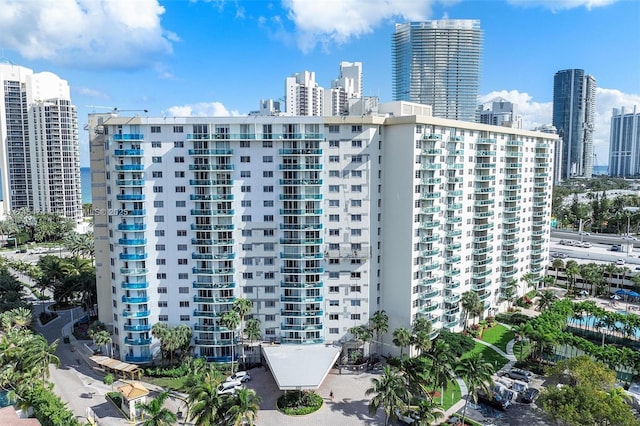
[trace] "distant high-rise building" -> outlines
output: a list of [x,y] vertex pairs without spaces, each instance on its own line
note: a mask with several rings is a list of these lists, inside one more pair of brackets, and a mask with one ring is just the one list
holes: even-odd
[[559,71],[554,75],[553,106],[553,124],[556,128],[563,142],[562,163],[557,166],[561,168],[561,174],[564,179],[577,176],[590,178],[593,173],[593,139],[595,108],[595,102],[596,82],[594,76],[586,75],[582,69],[568,69]]
[[393,96],[394,100],[402,100],[432,105],[434,117],[453,119],[467,121],[477,121],[476,115],[482,42],[482,32],[479,20],[433,20],[429,21],[396,24],[392,41],[392,54]]
[[609,175],[616,177],[636,177],[640,175],[640,113],[635,105],[632,112],[627,112],[623,106],[621,109],[614,108],[611,121],[610,140],[610,144]]
[[514,128],[522,128],[522,119],[517,112],[517,105],[502,98],[496,98],[491,101],[479,106],[479,122],[483,124],[495,125]]
[[331,82],[331,87],[324,92],[324,115],[329,116],[346,115],[348,112],[349,99],[357,99],[362,97],[362,62],[340,62],[340,76]]
[[303,116],[323,116],[323,111],[324,89],[317,84],[315,80],[315,72],[303,71],[305,72],[298,73],[286,78],[285,83],[286,115]]
[[82,218],[82,207],[77,110],[71,103],[68,82],[49,72],[35,73],[30,69],[9,63],[0,63],[0,83],[4,87],[0,94],[0,174],[2,197],[0,214],[4,215],[11,210],[25,208],[29,210],[56,213],[81,223]]

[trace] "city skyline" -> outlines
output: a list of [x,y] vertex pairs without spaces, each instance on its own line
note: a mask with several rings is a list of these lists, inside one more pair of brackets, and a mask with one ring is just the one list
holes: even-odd
[[[281,2],[162,2],[143,0],[124,5],[113,2],[86,6],[84,13],[75,2],[63,5],[0,0],[0,24],[4,29],[0,37],[0,57],[38,72],[51,71],[70,82],[72,100],[78,107],[80,126],[85,125],[87,113],[108,111],[100,106],[148,110],[150,115],[197,114],[245,114],[258,108],[260,99],[284,97],[283,78],[304,70],[316,72],[318,84],[327,88],[338,73],[341,60],[363,62],[363,96],[379,96],[382,102],[391,100],[391,37],[395,23],[426,19],[480,19],[484,34],[480,79],[480,103],[499,96],[518,104],[525,129],[551,122],[553,75],[560,69],[582,68],[598,80],[594,142],[599,166],[607,162],[611,113],[613,107],[640,105],[640,58],[627,54],[638,49],[640,37],[632,33],[621,37],[617,28],[633,28],[640,17],[640,4],[629,1],[528,1],[494,1],[491,8],[480,2],[463,1],[444,5],[439,2],[417,1],[404,5],[355,1],[335,3],[331,9],[293,0]],[[88,135],[81,131],[82,166],[88,165]],[[593,27],[613,30],[593,31]]]

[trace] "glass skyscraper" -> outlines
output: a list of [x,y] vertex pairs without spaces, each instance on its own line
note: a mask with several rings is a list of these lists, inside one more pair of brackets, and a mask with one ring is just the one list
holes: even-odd
[[582,69],[559,70],[554,77],[553,106],[553,124],[556,128],[563,142],[561,168],[561,176],[565,179],[576,176],[591,177],[593,172],[593,139],[595,108],[595,100],[596,82],[594,76],[586,75]]
[[432,106],[434,117],[476,122],[476,114],[479,80],[479,74],[482,46],[482,33],[479,20],[431,20],[396,25],[392,41],[392,55],[393,97],[395,101],[402,100],[416,102]]

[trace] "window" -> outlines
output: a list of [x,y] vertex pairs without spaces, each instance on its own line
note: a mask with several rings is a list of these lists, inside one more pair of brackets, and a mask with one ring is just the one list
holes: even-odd
[[340,157],[336,155],[333,155],[329,156],[329,162],[332,163],[338,163],[340,161]]
[[241,163],[250,163],[250,156],[242,156],[240,157]]
[[362,192],[362,185],[351,185],[351,192]]
[[162,163],[162,157],[158,156],[153,156],[152,159],[152,163],[159,164],[157,163]]
[[359,272],[351,272],[350,274],[350,278],[353,279],[360,279],[361,277],[361,273]]
[[157,252],[158,251],[165,251],[166,247],[165,244],[156,244],[155,248]]
[[273,300],[266,300],[265,303],[265,308],[271,308],[275,307],[275,301]]
[[153,186],[153,192],[156,193],[162,193],[163,191],[163,186]]
[[243,289],[243,293],[253,293],[253,288],[254,290],[253,286],[244,286]]
[[152,173],[152,177],[155,178],[162,178],[163,176],[163,175],[162,171],[153,171]]
[[186,192],[186,187],[184,186],[176,186],[175,188],[175,192],[178,193],[182,193]]
[[340,230],[338,229],[330,229],[329,231],[329,235],[332,236],[339,236],[340,234]]
[[241,207],[245,207],[246,208],[251,207],[251,200],[242,200],[241,203]]
[[242,278],[246,280],[252,280],[253,278],[253,273],[251,272],[246,272],[242,273]]
[[330,216],[329,214],[329,221],[332,222],[339,222],[339,215],[335,214],[331,214]]
[[339,200],[329,200],[329,206],[332,207],[339,207],[340,203],[339,204]]
[[190,321],[190,316],[188,315],[180,315],[180,321],[182,321],[186,322]]
[[352,125],[351,128],[351,132],[353,133],[358,132],[362,132],[362,125]]
[[174,162],[177,163],[184,163],[184,157],[182,156],[177,156],[175,157],[174,158]]
[[182,141],[174,141],[174,148],[184,148],[184,142]]
[[165,259],[159,258],[161,259],[156,259],[156,265],[166,265],[166,259]]
[[362,177],[362,171],[360,170],[352,170],[351,172],[351,176],[354,177]]
[[168,315],[163,314],[158,316],[158,320],[161,322],[168,322]]
[[184,178],[185,176],[185,172],[183,171],[175,171],[174,176],[177,178]]
[[184,131],[184,130],[183,126],[179,126],[175,125],[177,126],[173,126],[173,133],[183,133]]
[[338,265],[340,262],[341,261],[337,258],[330,258],[329,260],[329,264],[332,265]]
[[354,221],[362,221],[362,215],[358,214],[352,214],[351,216],[351,220]]
[[362,205],[362,200],[351,199],[351,207],[361,207]]
[[339,332],[339,328],[329,328],[329,334],[338,334]]
[[252,235],[252,230],[244,229],[242,231],[242,236],[247,237],[251,237]]
[[361,229],[353,228],[350,231],[351,236],[360,236],[362,235],[362,231]]
[[158,301],[158,307],[161,308],[166,307],[168,306],[168,302],[166,301]]
[[165,231],[163,230],[155,230],[154,235],[157,237],[164,237],[165,235]]
[[275,276],[274,272],[265,272],[264,275],[264,279],[274,279],[275,277]]
[[274,201],[272,200],[264,200],[263,202],[263,206],[266,207],[274,207]]
[[184,215],[179,215],[177,216],[176,217],[176,222],[185,222],[187,221],[187,217]]
[[153,149],[154,148],[161,148],[161,142],[159,141],[152,141],[151,145]]
[[245,265],[253,265],[253,258],[246,258],[246,257],[242,259],[242,264]]
[[354,155],[351,157],[351,161],[354,163],[362,163],[363,161],[363,156],[361,155]]
[[340,171],[338,170],[330,170],[329,173],[329,177],[340,177]]
[[157,290],[158,294],[166,294],[167,292],[167,288],[165,287],[158,287]]
[[180,307],[183,308],[188,308],[189,306],[189,301],[180,301],[179,304]]
[[240,141],[240,148],[250,148],[250,141]]
[[162,208],[164,207],[164,203],[163,201],[155,200],[153,204],[154,208]]
[[274,230],[272,229],[265,229],[263,232],[263,234],[265,237],[274,236]]
[[159,126],[151,126],[151,133],[161,133],[161,127]]
[[251,171],[241,171],[240,173],[240,177],[243,178],[250,178],[251,176]]
[[176,201],[176,207],[180,208],[181,207],[186,207],[186,201],[182,200],[184,201]]
[[271,314],[267,314],[269,315],[265,315],[265,321],[271,322],[275,321],[275,315]]
[[264,293],[275,293],[275,286],[266,286],[264,289]]
[[339,320],[339,314],[330,314],[329,316],[329,320]]
[[154,222],[159,223],[164,222],[164,216],[160,215],[156,215],[155,217],[154,215]]
[[355,148],[359,148],[362,147],[362,140],[352,140],[351,142],[351,146]]
[[263,156],[263,163],[272,163],[273,161],[273,156]]
[[339,293],[339,286],[330,286],[329,289],[329,293]]
[[264,246],[264,251],[274,251],[274,243],[265,243]]
[[351,299],[350,304],[352,307],[359,306],[361,305],[360,300],[352,300]]
[[[178,279],[181,280],[185,280],[189,278],[188,275],[188,273],[179,273],[178,275]],[[180,287],[180,292],[182,292],[182,289],[186,288],[188,293],[188,288],[186,287]]]
[[179,237],[183,237],[187,236],[187,231],[185,230],[177,230],[177,236]]
[[272,215],[264,215],[263,220],[266,222],[273,222],[274,220],[274,216]]
[[329,192],[335,193],[339,192],[340,186],[338,185],[329,185]]
[[263,186],[263,192],[267,193],[271,193],[273,192],[273,188],[275,187],[271,186]]
[[178,244],[177,246],[177,250],[180,251],[187,251],[187,245],[185,244]]
[[262,147],[265,148],[272,148],[273,146],[273,142],[271,141],[263,141],[262,143]]
[[337,140],[330,140],[329,143],[329,147],[332,148],[338,148],[339,146],[339,141]]
[[331,272],[329,272],[329,278],[332,279],[338,279],[339,277],[339,272],[333,271]]
[[351,314],[350,316],[351,320],[359,320],[361,319],[361,315],[359,314]]
[[156,276],[158,280],[166,279],[166,273],[157,273]]
[[353,292],[361,292],[361,286],[356,286],[352,285],[351,287],[350,285],[350,291]]
[[329,300],[329,306],[339,306],[339,300]]
[[340,244],[338,243],[330,243],[329,246],[329,250],[339,250],[340,248]]
[[251,222],[252,220],[252,216],[250,215],[242,215],[241,220],[244,222]]
[[247,185],[243,185],[242,187],[241,185],[241,192],[247,193],[251,192],[251,186]]
[[328,132],[331,133],[339,133],[339,126],[337,125],[329,125],[328,128]]

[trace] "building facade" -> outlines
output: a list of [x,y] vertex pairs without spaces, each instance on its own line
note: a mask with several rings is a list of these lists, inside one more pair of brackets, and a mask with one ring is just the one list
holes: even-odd
[[640,176],[640,113],[635,105],[631,111],[627,111],[623,106],[621,109],[614,108],[611,121],[609,159],[609,176],[622,177],[628,178]]
[[51,212],[81,222],[82,214],[80,175],[79,140],[76,107],[71,104],[69,87],[66,81],[49,72],[35,73],[30,69],[7,63],[0,63],[0,83],[4,86],[0,96],[0,158],[2,199],[1,206],[3,215],[14,209],[26,209],[37,212]]
[[518,112],[517,104],[513,103],[501,98],[498,98],[479,106],[479,123],[516,128],[522,128],[522,119]]
[[349,328],[366,323],[375,311],[386,310],[392,327],[407,327],[421,315],[431,319],[435,329],[461,330],[459,301],[463,291],[477,291],[489,314],[505,307],[507,295],[523,293],[519,277],[529,272],[540,278],[548,258],[554,135],[429,117],[429,106],[398,102],[380,105],[376,114],[336,117],[300,117],[278,116],[159,118],[89,115],[93,172],[102,174],[102,181],[94,180],[96,255],[100,320],[113,326],[117,354],[131,362],[149,362],[158,348],[150,333],[152,323],[189,324],[194,331],[195,355],[216,361],[230,361],[233,333],[221,325],[220,318],[238,297],[250,298],[255,306],[249,317],[260,319],[263,340],[292,344],[339,343],[351,340]]
[[362,98],[362,62],[340,62],[340,73],[339,77],[331,82],[330,88],[325,90],[324,95],[324,116],[348,115],[349,111],[349,100]]
[[574,177],[583,177],[590,178],[593,173],[593,140],[596,94],[596,82],[594,77],[584,73],[583,69],[569,69],[559,71],[554,75],[553,105],[553,117],[552,122],[563,142],[562,163],[557,166],[561,168],[562,179]]
[[432,20],[428,21],[397,24],[392,39],[392,81],[393,99],[414,102],[433,106],[433,117],[475,122],[478,96],[480,64],[482,49],[482,31],[478,20]]
[[322,116],[324,106],[324,88],[318,85],[315,79],[315,72],[304,71],[285,78],[285,89],[286,115],[291,116]]

